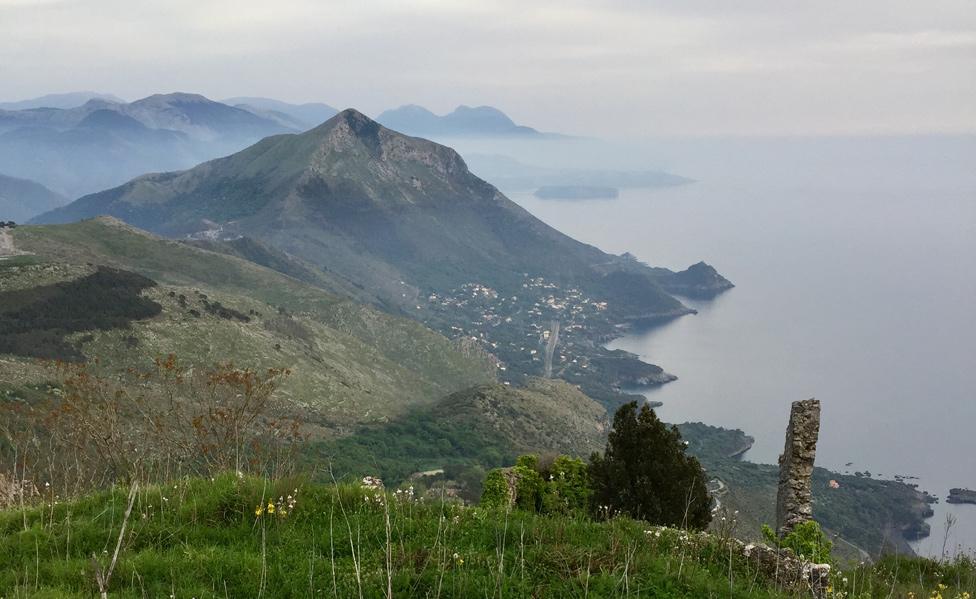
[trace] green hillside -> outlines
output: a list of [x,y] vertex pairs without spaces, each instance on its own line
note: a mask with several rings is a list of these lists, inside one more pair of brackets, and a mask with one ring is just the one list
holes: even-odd
[[330,463],[337,475],[378,475],[391,482],[398,483],[426,472],[421,478],[453,481],[458,495],[468,500],[477,500],[486,469],[511,464],[518,455],[528,453],[585,456],[604,447],[608,425],[606,411],[601,405],[563,381],[532,379],[525,388],[515,388],[499,384],[475,386],[452,394],[427,407],[382,425],[364,427],[347,437],[313,445],[310,452],[316,463]]
[[[70,225],[17,228],[13,235],[17,248],[33,255],[0,262],[0,322],[23,321],[22,312],[12,312],[19,304],[50,301],[48,289],[89,278],[102,266],[137,274],[150,280],[138,297],[159,307],[158,313],[142,315],[118,326],[65,331],[68,349],[64,354],[41,357],[94,358],[117,369],[150,366],[154,357],[173,353],[186,363],[203,365],[227,361],[250,368],[289,367],[293,372],[281,389],[282,395],[308,409],[308,419],[321,421],[336,431],[361,423],[382,420],[474,384],[493,381],[495,367],[479,353],[459,351],[456,344],[417,323],[346,301],[292,278],[244,260],[157,238],[111,219],[98,219]],[[4,383],[27,383],[44,376],[29,353],[0,355]],[[44,324],[48,331],[69,324]]]

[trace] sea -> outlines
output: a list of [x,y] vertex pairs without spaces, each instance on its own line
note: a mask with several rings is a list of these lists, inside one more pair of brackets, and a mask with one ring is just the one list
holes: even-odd
[[[575,201],[542,200],[527,191],[507,192],[509,197],[555,228],[611,253],[629,252],[652,265],[680,269],[704,259],[736,285],[713,300],[682,300],[698,313],[617,339],[611,346],[628,350],[680,377],[676,381],[645,392],[646,398],[663,403],[657,413],[669,422],[697,421],[745,431],[757,440],[744,459],[773,464],[782,450],[791,402],[816,397],[823,405],[817,464],[841,472],[868,472],[875,478],[905,477],[941,499],[930,522],[932,535],[912,545],[918,553],[933,556],[976,551],[976,505],[951,505],[944,502],[950,487],[976,488],[976,143],[972,137],[908,137],[879,138],[671,140],[616,145],[617,156],[625,156],[632,167],[645,162],[696,179],[687,185],[652,189],[622,189],[618,199]],[[542,159],[527,150],[521,160]]]

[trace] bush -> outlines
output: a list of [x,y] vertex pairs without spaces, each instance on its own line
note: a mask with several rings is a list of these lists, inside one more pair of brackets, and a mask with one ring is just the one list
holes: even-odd
[[636,402],[629,402],[616,412],[604,455],[594,454],[591,458],[589,473],[593,488],[592,507],[596,515],[603,517],[620,513],[655,524],[696,529],[706,529],[711,519],[711,499],[707,492],[705,475],[698,461],[685,453],[685,446],[677,427],[669,427],[658,419],[654,412],[646,404],[638,410]]
[[792,550],[794,554],[803,559],[818,563],[831,563],[832,543],[817,522],[812,520],[796,525],[793,530],[782,539],[778,539],[772,528],[764,524],[762,528],[762,533],[766,541],[772,545]]
[[484,480],[480,506],[490,508],[510,507],[510,484],[514,484],[514,507],[527,512],[551,514],[565,514],[585,510],[590,492],[586,466],[582,460],[560,455],[544,467],[536,455],[521,455],[507,474],[505,469],[495,469],[489,472]]
[[524,511],[539,512],[542,506],[543,480],[538,470],[538,456],[532,455],[523,455],[518,458],[514,469],[516,484],[516,506]]
[[507,508],[509,504],[509,493],[508,482],[501,468],[489,471],[485,478],[481,498],[479,504],[483,507],[490,509],[494,509]]
[[87,364],[59,363],[48,364],[55,383],[48,395],[30,403],[0,401],[0,463],[13,465],[12,472],[32,472],[34,480],[50,483],[49,491],[67,495],[127,482],[166,480],[185,473],[204,475],[223,471],[277,473],[293,468],[292,461],[304,438],[298,421],[287,418],[286,406],[275,397],[276,389],[290,371],[281,368],[256,371],[219,363],[210,368],[183,368],[174,355],[157,359],[152,370],[106,374]]
[[547,468],[543,468],[541,472],[544,484],[542,498],[542,512],[550,514],[567,514],[586,510],[592,493],[586,464],[582,460],[565,456],[558,456]]

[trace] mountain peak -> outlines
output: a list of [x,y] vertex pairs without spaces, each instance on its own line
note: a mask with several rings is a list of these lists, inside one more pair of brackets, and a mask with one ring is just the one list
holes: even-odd
[[361,112],[354,108],[345,108],[332,118],[349,123],[373,124],[378,125],[376,122]]
[[311,131],[306,135],[322,136],[328,145],[335,147],[340,146],[351,140],[357,140],[374,149],[379,147],[380,143],[379,136],[383,128],[380,124],[354,108],[348,108],[341,111]]

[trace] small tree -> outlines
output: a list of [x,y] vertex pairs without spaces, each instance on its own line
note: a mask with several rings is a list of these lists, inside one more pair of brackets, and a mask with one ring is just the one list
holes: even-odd
[[684,443],[677,428],[673,426],[669,427],[658,419],[654,411],[645,405],[638,410],[636,402],[629,402],[616,412],[604,455],[594,453],[590,462],[589,471],[593,492],[592,505],[597,516],[620,512],[655,524],[700,529],[706,528],[711,519],[711,499],[707,491],[705,474],[696,458],[686,455]]
[[538,512],[541,508],[543,488],[543,480],[538,470],[539,460],[537,455],[528,454],[519,456],[513,469],[516,483],[515,503],[519,509],[527,511]]

